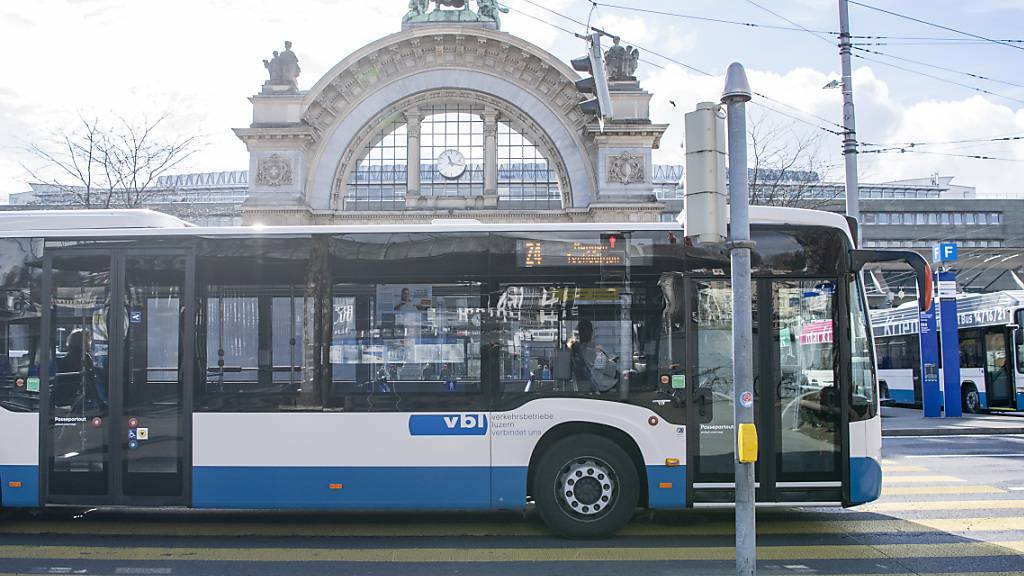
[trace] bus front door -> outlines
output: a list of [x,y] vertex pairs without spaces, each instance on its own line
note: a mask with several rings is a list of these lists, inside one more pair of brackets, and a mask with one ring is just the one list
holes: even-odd
[[[756,279],[753,284],[754,410],[759,439],[759,457],[756,467],[757,501],[842,501],[841,422],[837,386],[838,354],[832,331],[835,316],[836,282],[826,279],[794,280]],[[687,421],[697,433],[688,435],[688,471],[692,471],[690,502],[730,502],[734,497],[734,393],[732,369],[732,292],[730,282],[718,279],[689,279],[689,298],[694,311],[690,316],[690,359],[688,380],[697,384],[689,389]]]
[[181,253],[133,253],[128,251],[60,253],[49,258],[46,271],[50,361],[43,422],[44,472],[46,503],[97,505],[186,505],[188,475],[186,373],[191,371],[191,300],[186,294],[190,257]]

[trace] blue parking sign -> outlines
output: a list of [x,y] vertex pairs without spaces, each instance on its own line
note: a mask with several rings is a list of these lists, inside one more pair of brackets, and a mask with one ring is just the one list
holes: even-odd
[[932,246],[932,261],[936,262],[953,261],[957,260],[957,245],[954,243],[941,243]]

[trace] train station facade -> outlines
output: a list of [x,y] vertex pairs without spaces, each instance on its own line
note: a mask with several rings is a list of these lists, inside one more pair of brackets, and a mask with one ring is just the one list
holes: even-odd
[[[492,221],[657,221],[665,207],[654,192],[652,155],[668,125],[652,123],[649,113],[650,94],[631,76],[610,69],[610,86],[615,116],[601,129],[596,118],[580,110],[581,93],[574,86],[579,77],[568,64],[538,46],[499,30],[495,21],[447,21],[440,19],[405,22],[401,31],[378,40],[345,57],[306,91],[297,89],[293,78],[273,76],[252,99],[252,125],[234,130],[250,152],[247,198],[242,207],[243,221],[270,224],[329,223],[415,223],[453,217]],[[635,71],[636,53],[614,44],[617,58],[633,59],[625,73]]]

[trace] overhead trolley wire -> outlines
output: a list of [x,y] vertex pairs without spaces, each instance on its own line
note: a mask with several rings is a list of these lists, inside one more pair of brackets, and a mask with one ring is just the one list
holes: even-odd
[[[845,130],[844,126],[828,119],[803,110],[797,107],[773,98],[757,91],[752,91],[753,95],[761,99],[793,110],[799,113],[838,128],[837,130],[822,126],[806,119],[786,113],[762,102],[754,101],[754,104],[783,116],[808,125],[833,135],[842,136]],[[715,78],[714,74],[648,48],[626,39],[621,40],[630,44],[647,53],[701,75]],[[520,0],[523,2],[581,26],[586,26],[586,23],[542,5],[532,0]],[[565,28],[553,24],[543,19],[532,16],[530,17],[535,20],[552,26],[567,32]],[[651,64],[661,69],[666,68],[648,60],[642,60],[646,63]],[[594,2],[600,6],[609,6],[602,3]]]
[[862,142],[863,145],[874,147],[890,147],[894,148],[924,146],[947,145],[967,144],[990,143],[1017,141],[1024,141],[1024,135],[1007,135],[1009,136],[971,138],[945,141],[931,142],[916,142],[910,141],[906,142],[881,144]]
[[864,48],[859,45],[852,46],[856,50],[906,62],[966,76],[978,79],[1020,88],[1024,88],[1024,84],[1020,84],[1012,82],[954,69],[904,57],[897,56],[881,51]]
[[[615,9],[639,12],[644,13],[700,21],[733,25],[750,28],[757,28],[786,31],[807,31],[807,29],[802,27],[790,27],[760,23],[739,21],[687,14],[625,5],[600,2],[591,2],[599,6]],[[837,35],[837,33],[832,31],[814,31],[819,33],[826,34]]]
[[852,4],[868,9],[884,13],[896,17],[912,21],[958,34],[1001,45],[1020,50],[1024,50],[1024,46],[1019,45],[1014,41],[1007,41],[991,38],[928,21],[908,15],[895,12],[853,0],[847,0]]
[[789,23],[798,29],[808,33],[834,47],[834,41],[824,37],[820,32],[811,30],[788,18],[760,4],[753,0],[745,0],[750,4]]
[[910,147],[894,147],[872,150],[862,150],[859,154],[902,153],[912,153],[932,155],[948,157],[1011,162],[1024,162],[1024,159],[1005,158],[995,157],[977,154],[961,154],[940,152],[921,150]]
[[854,53],[854,57],[865,61],[872,62],[933,79],[943,82],[955,85],[980,93],[986,94],[1024,104],[1024,100],[966,84],[931,74],[873,58]]

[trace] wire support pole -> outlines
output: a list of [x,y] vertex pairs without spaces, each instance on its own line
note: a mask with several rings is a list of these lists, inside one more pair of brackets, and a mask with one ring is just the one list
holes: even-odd
[[839,50],[841,59],[842,77],[841,85],[843,98],[843,152],[845,164],[846,196],[846,215],[860,220],[857,146],[851,60],[852,56],[852,46],[849,22],[848,0],[838,0],[840,21]]

